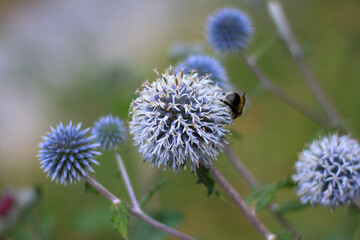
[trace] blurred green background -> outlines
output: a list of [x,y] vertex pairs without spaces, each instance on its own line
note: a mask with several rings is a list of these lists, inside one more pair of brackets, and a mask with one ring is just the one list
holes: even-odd
[[[137,90],[146,79],[155,80],[154,67],[161,71],[171,64],[176,65],[172,48],[174,41],[200,45],[205,53],[216,56],[205,42],[204,28],[208,15],[224,6],[238,7],[247,12],[253,21],[255,32],[253,41],[249,47],[250,54],[265,46],[270,46],[260,59],[259,64],[274,81],[290,94],[322,113],[320,108],[312,96],[283,43],[277,39],[275,29],[266,10],[264,0],[231,1],[199,0],[192,1],[168,0],[145,1],[85,0],[51,2],[41,1],[10,1],[2,0],[0,6],[0,188],[39,185],[43,188],[42,221],[47,223],[48,239],[120,239],[110,222],[109,203],[104,199],[84,192],[83,183],[65,187],[51,182],[41,171],[36,157],[41,136],[60,122],[82,122],[84,127],[90,127],[101,116],[112,113],[127,121],[129,105]],[[320,83],[351,129],[355,138],[360,136],[360,0],[291,0],[282,2],[291,25],[304,50],[307,59]],[[249,101],[246,112],[241,118],[236,119],[231,129],[234,133],[230,140],[231,145],[237,154],[262,183],[274,183],[293,173],[297,155],[305,145],[324,132],[320,127],[263,90],[239,56],[217,56],[225,65],[232,83],[241,91],[246,91]],[[143,197],[157,180],[167,177],[168,181],[146,206],[145,211],[154,213],[160,210],[171,210],[170,219],[178,229],[200,239],[262,239],[259,235],[221,190],[226,202],[220,201],[216,197],[206,198],[206,188],[195,184],[197,177],[187,171],[176,174],[152,167],[150,163],[144,163],[129,137],[123,157],[138,198]],[[329,208],[316,207],[285,215],[306,239],[360,239],[360,229],[358,217],[347,207],[340,207],[331,212]],[[122,199],[129,200],[121,179],[117,175],[117,167],[113,154],[105,153],[97,159],[102,164],[96,168],[96,178]],[[215,164],[243,196],[248,196],[251,190],[222,153]],[[150,239],[148,235],[140,235],[151,230],[131,216],[130,231],[136,239]],[[280,226],[266,209],[258,214],[272,231],[281,230]],[[298,198],[293,190],[280,191],[275,201],[280,203]],[[29,230],[18,228],[12,239],[22,239],[20,232]],[[27,234],[25,239],[37,239],[35,234]],[[155,240],[162,237],[154,234]]]

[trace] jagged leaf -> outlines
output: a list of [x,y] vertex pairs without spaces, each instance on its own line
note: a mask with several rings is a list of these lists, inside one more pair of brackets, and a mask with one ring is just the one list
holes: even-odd
[[274,210],[276,213],[282,213],[290,211],[295,211],[311,206],[308,204],[304,204],[297,200],[293,201],[291,201],[280,204],[275,207]]
[[113,204],[110,209],[111,215],[111,221],[113,224],[116,230],[120,233],[121,237],[125,240],[128,240],[128,234],[129,214],[129,207],[126,205],[127,204],[122,202],[118,205]]
[[287,231],[285,230],[281,231],[278,231],[276,234],[276,239],[279,240],[296,240],[296,239],[292,237],[292,231],[290,230]]
[[253,205],[256,211],[260,210],[268,205],[273,199],[277,190],[275,185],[266,185],[261,188],[262,189],[257,190],[249,197],[248,197],[246,201],[247,201],[248,205]]
[[85,192],[95,194],[97,196],[99,196],[99,192],[92,186],[87,182],[86,181],[84,185],[85,189]]
[[278,189],[289,188],[294,188],[296,185],[293,181],[290,175],[288,175],[282,180],[281,180],[276,184]]
[[146,203],[156,192],[157,191],[164,186],[167,180],[167,178],[165,178],[160,180],[154,185],[153,185],[149,192],[141,199],[140,204],[141,208],[143,208],[143,207]]
[[255,190],[251,196],[247,198],[247,202],[249,205],[253,205],[256,211],[260,210],[268,205],[273,199],[278,190],[285,188],[293,188],[295,185],[290,176],[287,176],[287,177],[275,184],[268,184],[257,190]]
[[214,194],[220,199],[224,200],[220,193],[216,188],[215,185],[215,181],[212,176],[211,176],[209,171],[206,167],[202,166],[201,166],[197,169],[197,173],[198,179],[196,183],[197,184],[203,184],[207,189],[207,195],[208,197]]
[[[142,221],[138,221],[134,227],[132,227],[130,237],[131,240],[159,240],[168,239],[169,235],[165,232],[155,228]],[[149,215],[155,219],[170,227],[175,228],[180,224],[182,219],[182,215],[179,211],[175,210],[160,210],[150,213]]]

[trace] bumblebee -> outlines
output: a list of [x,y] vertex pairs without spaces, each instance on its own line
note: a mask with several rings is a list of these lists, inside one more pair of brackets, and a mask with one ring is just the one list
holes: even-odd
[[237,93],[233,92],[229,92],[225,94],[225,96],[224,100],[222,100],[226,105],[230,107],[232,114],[232,119],[234,119],[238,117],[242,114],[245,104],[246,100],[245,93],[241,96]]

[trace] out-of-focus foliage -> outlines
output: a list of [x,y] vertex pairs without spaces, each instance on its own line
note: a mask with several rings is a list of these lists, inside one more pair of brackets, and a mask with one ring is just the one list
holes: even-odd
[[[225,66],[229,79],[234,87],[246,92],[248,100],[245,113],[235,121],[231,129],[234,133],[229,139],[230,145],[260,182],[276,183],[294,171],[293,166],[304,144],[327,132],[271,95],[261,87],[238,55],[217,56],[206,43],[204,34],[205,24],[209,14],[226,5],[240,8],[251,17],[255,31],[253,41],[249,46],[249,52],[257,54],[259,66],[285,91],[321,112],[285,47],[279,39],[261,0],[235,1],[94,1],[77,0],[56,2],[34,1],[25,8],[21,1],[6,10],[13,9],[0,18],[0,109],[2,113],[0,120],[0,187],[32,185],[39,182],[44,185],[42,202],[40,210],[41,219],[40,228],[46,239],[118,239],[119,235],[111,224],[107,201],[100,196],[84,193],[83,183],[66,187],[51,182],[41,171],[36,156],[38,149],[37,145],[50,126],[69,121],[82,122],[84,128],[91,127],[100,116],[117,115],[122,119],[128,119],[129,106],[142,82],[155,80],[154,67],[160,71],[184,59],[188,54],[169,57],[169,49],[173,43],[180,40],[186,43],[200,43],[201,53],[217,57]],[[282,1],[287,16],[306,54],[306,58],[327,94],[352,130],[352,136],[358,139],[360,135],[360,96],[357,92],[360,88],[360,44],[360,2],[356,0],[331,1],[327,0],[306,1]],[[162,209],[177,209],[173,216],[160,218],[169,224],[190,235],[204,239],[262,239],[259,235],[230,201],[225,202],[206,197],[206,191],[203,186],[194,184],[198,177],[186,171],[176,174],[153,167],[150,163],[144,163],[130,139],[123,147],[122,155],[138,198],[145,195],[158,179],[167,178],[167,183],[146,203],[145,212],[156,212]],[[316,207],[286,212],[286,217],[300,230],[305,239],[354,239],[360,235],[358,214],[351,208],[338,208],[331,212],[329,208]],[[127,193],[121,179],[116,176],[117,166],[112,153],[105,153],[96,159],[102,164],[96,168],[96,178],[122,200],[127,201]],[[244,197],[253,193],[222,153],[215,163]],[[150,235],[162,239],[165,235],[130,216],[129,236],[139,240]],[[16,239],[36,235],[30,224],[25,221],[12,229],[7,235]],[[284,189],[278,192],[273,201],[280,203],[279,210],[285,203],[298,199],[294,190]],[[272,231],[282,229],[265,208],[257,212]],[[227,201],[227,196],[219,190]]]

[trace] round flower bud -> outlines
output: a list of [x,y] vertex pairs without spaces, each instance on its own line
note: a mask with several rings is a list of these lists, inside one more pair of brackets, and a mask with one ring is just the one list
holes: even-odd
[[298,162],[296,164],[296,173],[292,179],[298,184],[297,193],[299,195],[301,202],[313,205],[320,204],[324,206],[330,206],[333,208],[337,205],[344,204],[348,204],[357,197],[360,191],[360,147],[357,141],[347,136],[340,136],[333,134],[313,141],[309,148],[304,150],[300,153]]
[[43,137],[44,142],[40,143],[39,146],[41,149],[38,156],[40,161],[41,167],[48,176],[52,175],[52,181],[60,182],[65,185],[79,180],[83,177],[88,175],[88,171],[94,172],[91,165],[95,164],[100,165],[94,158],[96,156],[101,154],[94,150],[100,145],[92,142],[96,136],[87,137],[85,136],[89,129],[81,130],[81,126],[80,122],[76,127],[71,121],[66,127],[61,122],[56,129],[51,127],[52,131],[47,133],[47,136]]
[[221,89],[216,85],[211,84],[211,80],[207,76],[199,77],[198,73],[183,74],[183,72],[173,73],[170,67],[163,75],[158,74],[157,80],[151,84],[146,82],[142,85],[142,89],[138,90],[139,97],[132,102],[130,112],[132,118],[129,125],[130,132],[133,136],[135,144],[139,146],[139,152],[143,155],[144,159],[159,167],[162,165],[165,170],[168,166],[175,171],[186,167],[186,161],[189,160],[192,172],[196,170],[200,163],[206,165],[211,164],[212,159],[216,159],[220,147],[223,146],[225,135],[228,131],[225,126],[232,123],[230,108],[222,102],[224,96]]
[[252,35],[253,31],[250,20],[246,14],[237,9],[233,8],[223,8],[223,9],[210,16],[207,25],[207,37],[208,41],[214,49],[218,52],[224,53],[233,52],[237,52],[241,49],[245,48],[249,41]]
[[99,118],[99,121],[95,122],[94,126],[92,130],[92,134],[96,137],[95,140],[104,150],[111,150],[115,149],[126,140],[126,133],[127,131],[124,123],[117,117],[113,117],[112,115],[108,115],[108,116]]
[[192,55],[183,61],[184,62],[179,63],[175,70],[177,72],[183,70],[185,74],[188,74],[195,70],[199,75],[200,78],[206,75],[210,75],[209,77],[214,83],[219,85],[223,89],[227,91],[230,90],[228,80],[225,69],[220,62],[216,59],[209,56],[203,55]]

